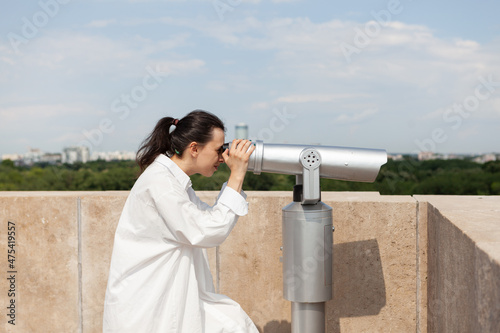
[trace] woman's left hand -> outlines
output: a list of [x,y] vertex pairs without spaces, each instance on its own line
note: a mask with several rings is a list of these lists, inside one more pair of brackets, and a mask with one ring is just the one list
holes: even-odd
[[245,175],[247,171],[250,155],[254,152],[255,148],[251,141],[242,139],[235,139],[232,143],[230,149],[226,149],[222,155],[224,161],[228,166],[231,171],[231,174],[228,181],[228,185],[234,189],[238,192],[242,191],[241,190]]

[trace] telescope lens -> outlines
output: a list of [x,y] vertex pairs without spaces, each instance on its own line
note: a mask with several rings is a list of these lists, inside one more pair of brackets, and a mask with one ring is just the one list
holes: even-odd
[[223,146],[220,147],[218,153],[220,155],[222,155],[225,150],[229,148],[229,143],[224,143]]

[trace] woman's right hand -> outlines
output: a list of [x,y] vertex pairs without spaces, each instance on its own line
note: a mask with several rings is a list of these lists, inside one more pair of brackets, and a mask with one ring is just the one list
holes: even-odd
[[228,166],[231,171],[227,186],[231,187],[238,192],[241,192],[242,186],[244,179],[245,175],[247,171],[249,159],[255,148],[251,141],[247,140],[239,139],[235,139],[232,143],[230,149],[226,149],[222,155],[224,161]]

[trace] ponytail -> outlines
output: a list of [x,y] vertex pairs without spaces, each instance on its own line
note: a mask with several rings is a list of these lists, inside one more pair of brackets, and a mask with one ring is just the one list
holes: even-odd
[[[138,151],[136,160],[142,172],[151,164],[152,164],[158,155],[165,154],[170,157],[176,154],[180,156],[183,152],[192,142],[196,142],[202,145],[208,142],[212,139],[212,133],[214,128],[218,128],[225,131],[224,123],[216,116],[208,112],[201,110],[196,110],[191,112],[183,118],[179,120],[171,117],[165,117],[159,120],[154,129],[142,143]],[[171,130],[172,125],[176,126]]]

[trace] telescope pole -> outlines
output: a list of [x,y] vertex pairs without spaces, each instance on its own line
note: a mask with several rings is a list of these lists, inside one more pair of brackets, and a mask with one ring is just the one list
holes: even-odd
[[325,327],[325,302],[313,303],[307,303],[291,302],[291,321],[292,319],[291,332],[294,333],[324,333],[326,328]]
[[[319,157],[313,164],[309,158],[303,175],[297,175],[294,189],[293,202],[282,209],[283,271],[283,297],[291,302],[291,322],[292,333],[325,333],[325,302],[332,298],[333,235],[332,208],[320,201],[319,178],[318,168],[320,163]],[[308,155],[313,152],[309,149]]]

